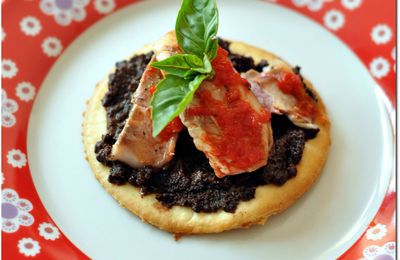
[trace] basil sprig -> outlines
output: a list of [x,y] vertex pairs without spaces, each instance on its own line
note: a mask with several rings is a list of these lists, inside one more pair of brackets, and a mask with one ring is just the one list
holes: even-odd
[[177,54],[161,61],[152,63],[151,66],[162,70],[166,72],[167,76],[161,81],[157,85],[151,101],[152,111],[153,137],[157,136],[164,128],[170,122],[184,110],[193,98],[194,94],[204,79],[212,77],[214,73],[212,69],[211,62],[216,56],[218,48],[218,42],[216,37],[218,29],[218,11],[215,0],[183,0],[176,22],[175,29],[177,41],[184,54]]
[[216,55],[218,47],[218,43],[216,37],[218,29],[218,11],[215,0],[184,0],[178,15],[175,27],[177,40],[180,47],[187,53],[195,54],[200,57],[205,54],[209,57],[210,60],[214,59]]
[[168,73],[179,77],[187,79],[191,79],[200,73],[201,74],[207,74],[212,72],[212,66],[206,54],[203,59],[203,60],[197,56],[192,54],[177,54],[159,62],[153,62],[150,66],[163,70]]

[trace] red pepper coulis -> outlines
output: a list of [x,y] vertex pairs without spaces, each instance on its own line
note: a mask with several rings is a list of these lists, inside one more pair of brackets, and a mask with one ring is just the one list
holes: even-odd
[[170,139],[174,134],[178,133],[182,130],[184,126],[181,121],[179,117],[176,117],[160,132],[159,136],[162,140],[166,141]]
[[[182,130],[184,126],[181,121],[179,117],[175,117],[159,134],[158,136],[163,140],[166,141],[170,139],[174,134],[178,133]],[[152,96],[156,90],[156,85],[154,85],[149,88],[149,92],[150,92]]]
[[149,88],[149,92],[150,92],[152,96],[156,90],[156,85],[154,85]]
[[272,73],[270,76],[274,78],[278,83],[278,87],[285,93],[291,95],[295,97],[297,101],[296,108],[299,114],[306,116],[314,116],[317,111],[313,102],[304,89],[302,81],[299,75],[291,72],[281,71],[277,73]]
[[240,90],[241,86],[248,87],[249,83],[244,79],[240,75],[234,68],[229,58],[226,50],[219,48],[216,58],[211,62],[215,73],[212,83],[218,87],[225,87],[227,99],[223,101],[213,98],[212,93],[206,89],[199,88],[196,94],[201,106],[195,107],[190,107],[187,111],[189,115],[196,116],[212,116],[214,117],[222,132],[220,136],[206,135],[205,142],[213,144],[212,149],[213,156],[221,156],[220,161],[235,168],[241,169],[245,169],[266,159],[265,148],[262,142],[262,132],[263,124],[270,120],[270,114],[262,108],[262,112],[258,113],[246,102],[240,98]]

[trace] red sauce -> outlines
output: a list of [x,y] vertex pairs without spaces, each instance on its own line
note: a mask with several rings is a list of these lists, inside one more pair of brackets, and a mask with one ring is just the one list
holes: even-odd
[[144,79],[145,79],[157,73],[158,73],[158,69],[154,67],[150,66],[149,65],[146,69],[145,73],[143,75]]
[[[182,130],[184,126],[181,121],[179,117],[175,117],[160,133],[158,136],[162,139],[162,140],[167,141],[174,135]],[[156,85],[154,85],[149,88],[149,92],[150,92],[152,96],[156,90]]]
[[156,90],[156,85],[154,85],[149,88],[149,92],[150,92],[152,96]]
[[212,81],[216,86],[233,85],[242,84],[248,86],[249,84],[247,80],[243,79],[240,75],[234,68],[231,62],[228,57],[228,52],[219,46],[216,58],[212,62],[212,66],[215,72],[215,75]]
[[[241,91],[246,91],[249,83],[245,79],[241,78],[239,73],[233,67],[228,57],[228,53],[220,47],[217,56],[212,63],[215,73],[216,73],[212,81],[218,88],[224,87],[226,92],[226,98],[223,100],[217,100],[213,97],[211,92],[205,88],[200,88],[196,93],[196,97],[199,101],[199,106],[188,108],[187,113],[193,116],[213,116],[221,131],[221,135],[206,135],[204,142],[212,144],[212,154],[217,157],[225,165],[238,169],[246,169],[258,165],[266,160],[266,152],[265,143],[262,142],[262,130],[264,125],[270,118],[270,114],[263,108],[259,114],[245,101],[241,97]],[[223,177],[222,173],[216,171],[218,176]]]
[[307,116],[314,116],[317,111],[314,103],[305,91],[302,81],[299,75],[291,72],[281,71],[277,73],[273,73],[269,75],[278,81],[278,86],[284,93],[289,94],[295,97],[297,101],[296,108],[298,113]]
[[181,121],[179,117],[175,117],[160,133],[159,136],[162,140],[166,141],[168,140],[174,135],[178,133],[182,130],[184,126]]

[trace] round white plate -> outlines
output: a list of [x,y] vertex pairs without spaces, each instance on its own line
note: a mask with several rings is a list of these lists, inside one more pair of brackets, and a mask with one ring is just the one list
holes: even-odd
[[332,259],[338,257],[360,236],[377,211],[386,191],[392,163],[390,125],[383,106],[377,95],[380,90],[356,56],[337,38],[320,26],[297,13],[276,5],[255,1],[219,0],[220,20],[219,36],[243,41],[264,48],[277,54],[293,65],[301,65],[304,76],[313,82],[326,104],[332,124],[332,145],[326,166],[320,179],[310,191],[292,207],[283,213],[273,217],[264,226],[214,235],[188,236],[176,242],[171,235],[142,222],[128,211],[120,207],[103,189],[95,179],[84,156],[81,140],[81,125],[85,102],[92,94],[95,84],[106,75],[116,62],[128,57],[131,53],[145,44],[153,41],[174,27],[179,1],[154,0],[140,3],[127,7],[94,25],[70,45],[49,73],[34,104],[28,130],[28,156],[35,185],[47,210],[68,238],[89,256],[95,259],[214,259]]

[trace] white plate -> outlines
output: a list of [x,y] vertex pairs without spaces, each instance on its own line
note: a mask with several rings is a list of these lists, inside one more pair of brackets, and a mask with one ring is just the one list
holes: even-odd
[[389,123],[377,94],[379,89],[361,63],[347,47],[330,33],[315,23],[299,14],[276,5],[254,1],[219,0],[220,18],[219,36],[244,41],[274,52],[292,64],[301,66],[304,75],[313,82],[326,104],[332,123],[332,145],[329,157],[321,178],[311,190],[292,207],[283,213],[270,219],[265,226],[213,235],[185,237],[176,243],[171,235],[145,224],[117,204],[103,189],[95,179],[84,157],[81,135],[81,121],[86,99],[90,97],[96,83],[112,68],[116,61],[122,60],[144,44],[155,40],[173,27],[180,1],[167,1],[155,0],[140,3],[127,7],[96,24],[86,31],[68,48],[49,73],[34,104],[28,131],[28,156],[35,185],[47,210],[69,239],[89,256],[96,259],[128,259],[136,258],[157,259],[247,259],[330,259],[338,257],[356,241],[376,213],[385,193],[390,173],[392,153],[390,149],[392,142]]

